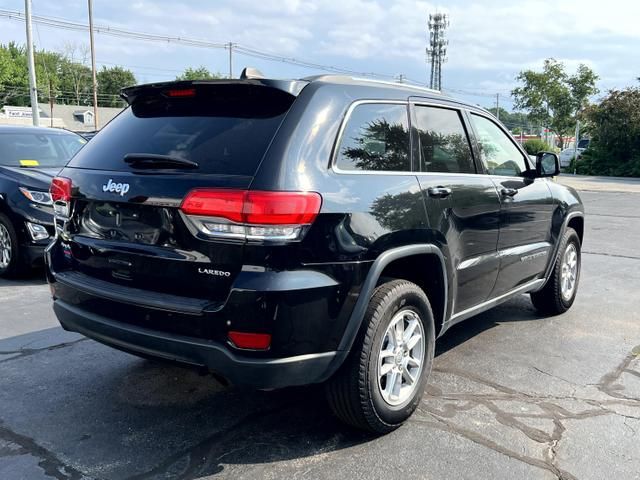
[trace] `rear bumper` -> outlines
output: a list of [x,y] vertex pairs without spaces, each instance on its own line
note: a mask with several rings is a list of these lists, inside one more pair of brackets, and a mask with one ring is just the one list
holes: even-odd
[[245,357],[235,354],[219,343],[209,340],[203,340],[155,331],[115,321],[86,311],[56,298],[54,302],[54,310],[61,324],[66,330],[75,331],[104,344],[126,351],[153,356],[191,365],[203,366],[227,379],[233,384],[261,388],[277,388],[323,382],[335,371],[337,352],[327,352],[272,359],[253,358]]

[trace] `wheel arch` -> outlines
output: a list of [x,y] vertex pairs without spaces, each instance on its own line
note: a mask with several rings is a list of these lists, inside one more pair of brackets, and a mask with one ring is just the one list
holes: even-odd
[[554,246],[553,245],[552,255],[548,263],[544,276],[545,283],[535,291],[541,290],[545,286],[549,279],[554,267],[555,267],[556,259],[561,240],[568,228],[573,228],[577,233],[579,237],[581,246],[583,242],[584,228],[584,212],[581,210],[576,210],[570,212],[565,216]]
[[[371,297],[381,278],[388,276],[395,278],[400,278],[414,282],[423,288],[427,294],[431,293],[440,297],[432,302],[438,310],[433,312],[436,322],[436,332],[440,332],[446,317],[448,302],[449,289],[445,256],[437,246],[432,244],[413,244],[388,250],[381,254],[374,262],[364,282],[358,299],[349,319],[339,346],[338,350],[346,354],[350,351],[362,323],[367,306]],[[418,267],[432,267],[436,265],[438,269],[435,275],[418,275],[419,271]],[[407,269],[408,264],[414,268]]]
[[[584,230],[584,215],[576,214],[568,219],[566,227],[573,228],[577,233],[580,240],[581,246],[583,242]],[[574,212],[577,213],[579,212]]]

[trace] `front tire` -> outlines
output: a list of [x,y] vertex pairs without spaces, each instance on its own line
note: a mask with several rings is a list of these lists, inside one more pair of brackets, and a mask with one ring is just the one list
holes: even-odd
[[556,315],[564,313],[573,305],[577,292],[581,267],[581,244],[580,239],[575,230],[571,228],[567,228],[562,238],[551,275],[546,284],[541,290],[531,293],[531,299],[533,304],[540,313],[546,315]]
[[347,359],[340,369],[326,384],[327,399],[335,415],[344,422],[357,428],[380,434],[387,433],[397,428],[412,415],[419,404],[430,372],[434,356],[435,336],[434,320],[429,300],[422,289],[408,280],[393,280],[376,287],[364,317],[362,327]]
[[0,277],[14,277],[19,275],[25,269],[21,262],[17,234],[11,220],[5,215],[0,212]]

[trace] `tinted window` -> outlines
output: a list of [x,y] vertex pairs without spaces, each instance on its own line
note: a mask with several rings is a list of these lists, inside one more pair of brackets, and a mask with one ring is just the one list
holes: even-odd
[[185,98],[167,99],[158,94],[138,101],[113,120],[87,144],[86,151],[74,158],[69,166],[108,170],[127,170],[133,168],[122,159],[129,153],[164,155],[197,162],[199,166],[196,172],[217,174],[254,175],[257,168],[294,98],[283,92],[263,87],[240,87],[222,85],[199,91],[194,99]]
[[407,109],[406,105],[386,104],[362,104],[355,107],[350,116],[342,136],[338,152],[337,167],[343,170],[373,170],[396,171],[410,171],[410,146]]
[[50,133],[34,132],[29,132],[29,128],[25,127],[24,132],[14,132],[0,133],[0,165],[21,167],[51,167],[59,168],[64,167],[71,158],[87,141],[77,135],[54,132]]
[[471,173],[476,173],[469,143],[459,112],[449,109],[421,106],[415,106],[416,126],[420,143],[421,159],[420,170],[428,172]]
[[529,168],[523,155],[510,138],[497,125],[487,118],[472,114],[471,120],[478,139],[482,161],[489,174],[507,176],[518,176]]

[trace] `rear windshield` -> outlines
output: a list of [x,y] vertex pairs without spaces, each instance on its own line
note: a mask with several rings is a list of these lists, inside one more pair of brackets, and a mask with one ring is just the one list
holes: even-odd
[[70,162],[71,167],[119,171],[140,168],[123,162],[126,154],[144,154],[163,155],[192,161],[198,164],[196,171],[204,173],[234,175],[254,175],[258,166],[284,117],[295,97],[281,91],[264,87],[227,86],[199,89],[194,98],[169,98],[156,91],[139,99],[111,122],[89,142],[83,151]]
[[24,132],[0,132],[0,166],[26,167],[61,168],[65,166],[71,158],[87,141],[75,134],[54,132],[50,133],[30,132],[26,127]]

